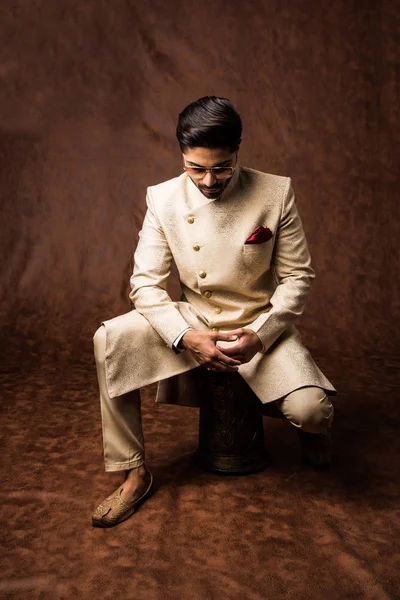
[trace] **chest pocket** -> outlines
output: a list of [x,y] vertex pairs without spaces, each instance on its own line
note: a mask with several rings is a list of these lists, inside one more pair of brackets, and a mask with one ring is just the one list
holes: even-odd
[[272,239],[268,241],[260,244],[244,244],[242,247],[242,257],[244,265],[254,274],[255,273],[258,275],[270,269],[273,249],[273,241]]

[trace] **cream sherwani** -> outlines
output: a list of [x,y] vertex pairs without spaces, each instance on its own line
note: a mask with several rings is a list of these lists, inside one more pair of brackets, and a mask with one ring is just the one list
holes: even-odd
[[[207,199],[185,173],[161,184],[149,187],[147,193],[147,210],[136,250],[130,297],[136,309],[104,322],[106,333],[105,366],[108,395],[114,398],[146,385],[189,371],[199,365],[187,350],[177,355],[172,348],[174,340],[188,325],[200,330],[216,329],[225,332],[241,327],[250,328],[259,335],[265,350],[256,354],[251,361],[239,367],[239,372],[263,403],[274,401],[301,387],[314,386],[322,388],[328,394],[335,394],[336,390],[317,366],[302,343],[300,334],[294,324],[298,316],[302,314],[315,274],[311,266],[309,251],[289,178],[264,173],[240,166],[219,199]],[[180,302],[173,302],[165,289],[173,258],[177,266],[183,293]],[[273,234],[269,241],[259,244],[244,244],[246,240],[259,225],[269,228]],[[190,404],[190,398],[180,403]]]

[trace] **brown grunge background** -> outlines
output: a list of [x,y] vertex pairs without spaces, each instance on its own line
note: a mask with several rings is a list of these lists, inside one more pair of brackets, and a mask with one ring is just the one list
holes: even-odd
[[[56,1],[8,0],[0,6],[0,183],[1,205],[0,319],[2,388],[1,392],[3,557],[0,575],[0,597],[9,598],[256,599],[395,598],[398,591],[398,488],[399,308],[399,45],[400,9],[394,2],[334,0],[330,2],[259,0],[238,2],[179,0]],[[144,214],[146,187],[181,173],[181,157],[175,137],[176,116],[186,104],[208,93],[230,98],[242,116],[244,127],[240,163],[263,171],[291,176],[317,276],[306,310],[297,325],[320,367],[336,387],[335,462],[330,473],[314,473],[300,463],[296,437],[288,424],[265,418],[266,440],[275,462],[267,471],[246,477],[222,478],[196,470],[190,461],[197,444],[198,409],[154,405],[155,385],[143,391],[143,413],[148,465],[156,477],[157,492],[130,521],[109,532],[90,529],[91,509],[119,484],[119,475],[103,473],[100,409],[90,339],[101,321],[130,310],[128,294],[133,251]],[[176,272],[170,283],[173,298],[179,293]]]

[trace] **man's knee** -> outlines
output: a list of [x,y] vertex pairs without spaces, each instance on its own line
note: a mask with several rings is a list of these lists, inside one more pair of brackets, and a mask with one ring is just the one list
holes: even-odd
[[106,338],[106,330],[104,325],[101,325],[94,334],[93,339],[94,352],[95,358],[97,362],[104,362],[105,358]]
[[285,397],[280,404],[280,408],[291,423],[309,433],[324,433],[332,423],[334,410],[333,406],[323,389],[314,386],[310,386],[296,390]]

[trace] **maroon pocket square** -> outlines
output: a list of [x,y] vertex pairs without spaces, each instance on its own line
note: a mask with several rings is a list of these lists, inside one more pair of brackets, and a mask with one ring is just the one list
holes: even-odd
[[261,226],[257,226],[255,230],[245,242],[245,244],[260,244],[269,241],[273,235],[269,228]]

